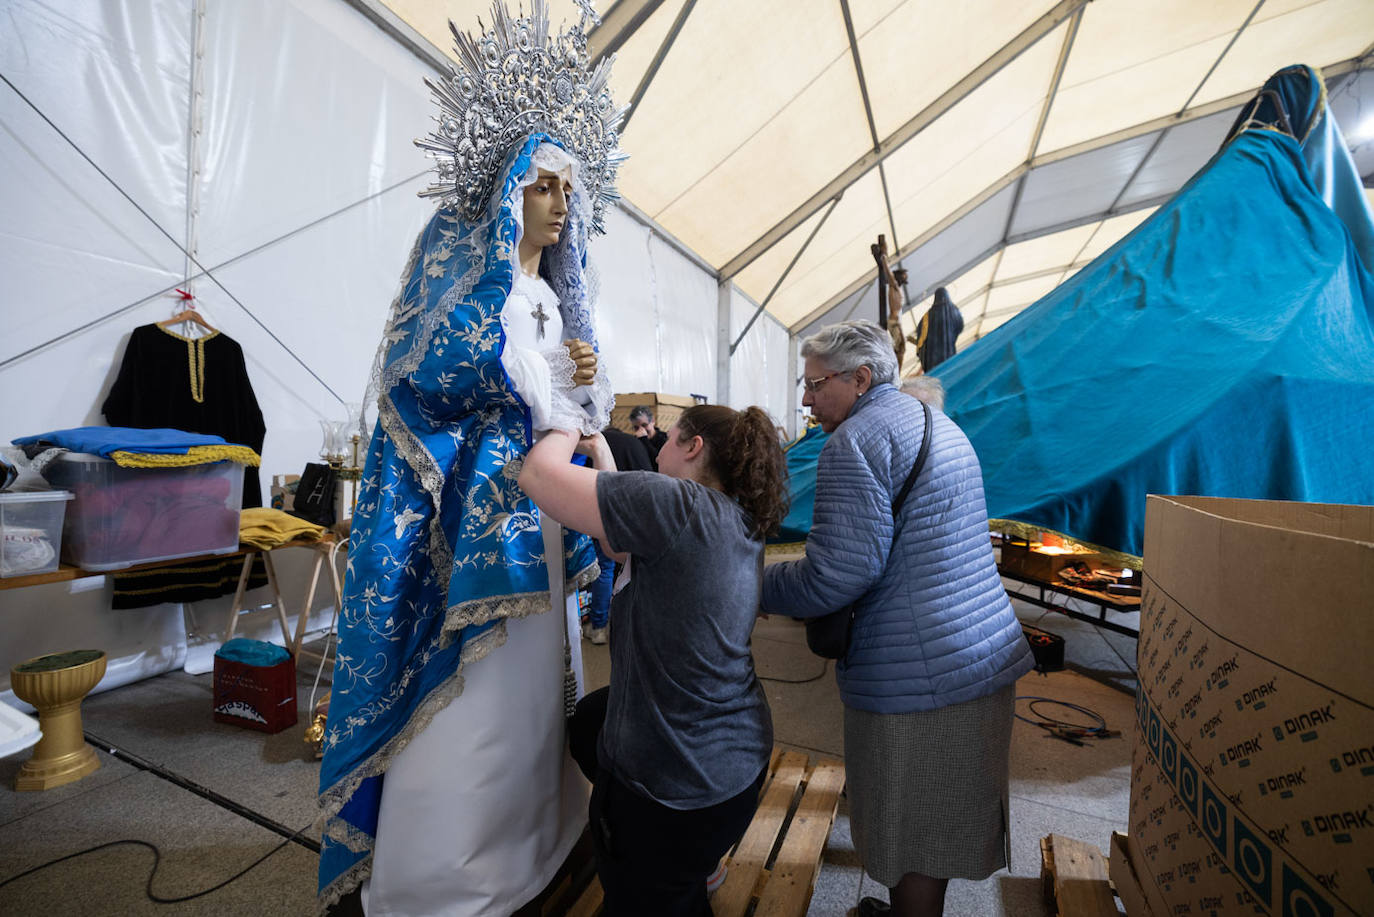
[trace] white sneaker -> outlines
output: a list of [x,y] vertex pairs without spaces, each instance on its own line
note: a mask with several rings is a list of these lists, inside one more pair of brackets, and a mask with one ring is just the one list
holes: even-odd
[[728,868],[723,860],[715,872],[706,880],[706,888],[708,895],[714,893],[724,882],[728,873]]
[[589,625],[584,625],[583,632],[584,637],[590,641],[593,645],[606,645],[607,639],[607,626],[597,627],[592,627]]

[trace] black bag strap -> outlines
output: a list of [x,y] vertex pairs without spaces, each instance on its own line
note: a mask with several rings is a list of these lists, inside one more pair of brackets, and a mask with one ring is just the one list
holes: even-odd
[[895,499],[893,505],[893,512],[894,524],[907,496],[924,466],[926,462],[929,451],[933,423],[932,412],[929,405],[921,402],[924,413],[924,428],[923,441],[912,469]]

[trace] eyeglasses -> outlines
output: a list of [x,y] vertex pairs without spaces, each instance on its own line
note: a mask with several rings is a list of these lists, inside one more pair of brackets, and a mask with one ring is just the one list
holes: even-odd
[[803,383],[805,390],[810,393],[814,394],[828,381],[836,376],[847,374],[848,371],[837,371],[821,377],[813,378],[804,378]]

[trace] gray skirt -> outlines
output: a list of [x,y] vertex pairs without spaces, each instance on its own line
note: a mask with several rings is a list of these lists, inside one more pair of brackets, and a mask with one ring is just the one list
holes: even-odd
[[1009,748],[1014,712],[1014,684],[986,697],[925,712],[892,715],[878,714],[844,708],[846,774],[851,827],[855,846],[869,876],[885,886],[894,887],[906,872],[941,878],[981,879],[1009,864],[1009,821],[1008,806]]

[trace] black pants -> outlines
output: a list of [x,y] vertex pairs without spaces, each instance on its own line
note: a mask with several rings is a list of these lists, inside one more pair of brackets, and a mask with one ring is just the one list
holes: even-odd
[[608,705],[609,689],[605,687],[584,697],[579,703],[569,729],[571,754],[593,785],[589,815],[599,877],[604,891],[606,917],[698,917],[711,914],[705,884],[723,855],[745,833],[757,806],[766,768],[749,788],[725,802],[695,810],[675,810],[638,794],[598,767],[596,748]]

